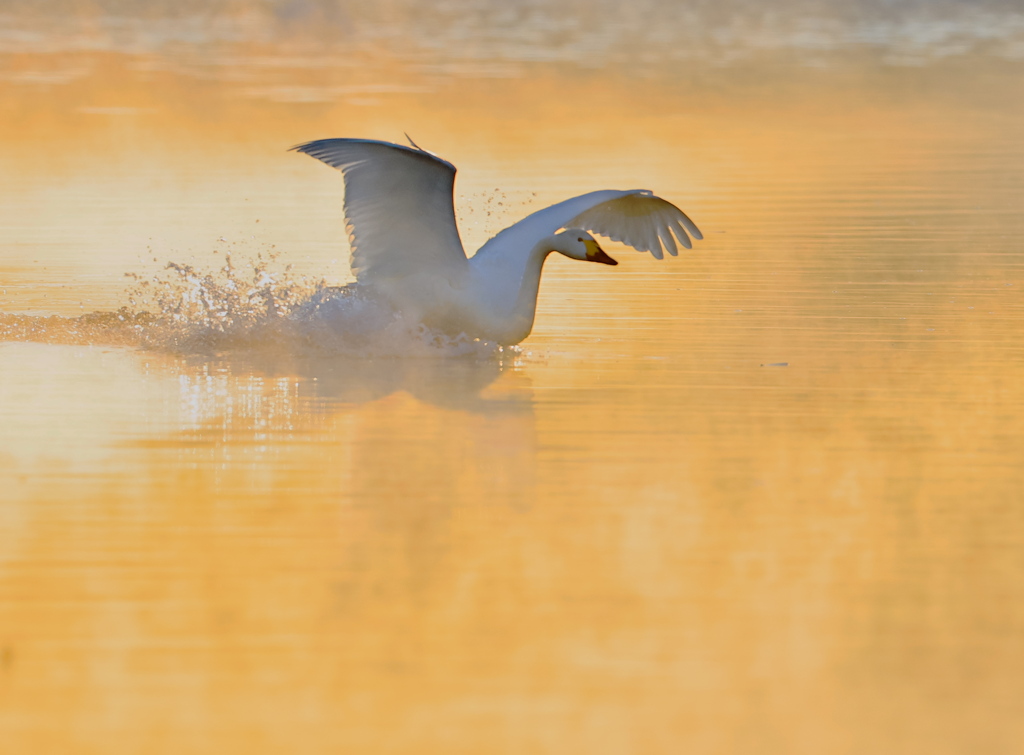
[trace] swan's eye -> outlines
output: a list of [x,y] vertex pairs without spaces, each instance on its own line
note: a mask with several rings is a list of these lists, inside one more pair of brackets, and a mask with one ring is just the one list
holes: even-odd
[[583,242],[585,240],[581,237],[579,237],[578,240],[579,242]]

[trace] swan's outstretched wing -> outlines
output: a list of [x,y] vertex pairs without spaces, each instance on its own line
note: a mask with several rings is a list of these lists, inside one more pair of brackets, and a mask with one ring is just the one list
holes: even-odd
[[423,271],[439,272],[446,266],[467,264],[455,221],[453,198],[455,166],[425,151],[379,141],[358,139],[324,139],[299,145],[291,149],[312,156],[343,172],[345,184],[344,211],[351,248],[351,269],[360,282],[403,277]]
[[648,251],[656,258],[663,259],[665,249],[674,257],[678,252],[677,243],[688,249],[692,247],[690,236],[699,240],[703,238],[697,226],[677,207],[645,190],[618,191],[604,190],[590,193],[573,198],[539,211],[499,233],[482,247],[477,254],[493,253],[507,245],[531,248],[537,241],[564,228],[581,228],[610,238],[642,251]]

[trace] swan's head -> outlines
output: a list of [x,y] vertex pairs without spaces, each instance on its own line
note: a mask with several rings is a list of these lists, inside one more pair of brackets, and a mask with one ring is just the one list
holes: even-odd
[[554,237],[557,242],[555,250],[570,258],[585,261],[596,262],[613,266],[619,263],[603,251],[591,234],[584,230],[576,228],[571,228],[558,234]]

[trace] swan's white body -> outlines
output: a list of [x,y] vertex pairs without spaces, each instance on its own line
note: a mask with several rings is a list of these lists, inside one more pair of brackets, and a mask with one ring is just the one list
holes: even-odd
[[689,218],[672,204],[644,190],[592,192],[542,209],[494,236],[471,258],[467,259],[456,226],[453,201],[455,166],[423,150],[378,141],[354,139],[325,139],[293,147],[343,171],[345,182],[344,208],[351,247],[351,266],[357,280],[354,286],[407,317],[452,336],[465,335],[508,345],[524,340],[532,330],[543,263],[550,252],[559,252],[574,259],[616,264],[594,241],[589,230],[662,258],[664,249],[676,256],[677,242],[690,249],[688,233],[698,240],[703,237]]

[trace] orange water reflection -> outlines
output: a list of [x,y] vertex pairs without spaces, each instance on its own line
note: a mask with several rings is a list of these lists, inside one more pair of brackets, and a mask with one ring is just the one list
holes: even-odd
[[[553,60],[513,46],[494,56],[490,26],[470,28],[468,47],[483,60],[477,73],[461,52],[404,55],[383,44],[303,58],[287,45],[313,39],[308,21],[249,45],[140,49],[30,48],[5,53],[0,126],[0,310],[64,315],[125,304],[123,273],[153,274],[169,259],[219,262],[213,251],[250,255],[273,247],[300,271],[347,279],[338,175],[283,149],[307,138],[348,134],[400,140],[402,131],[459,165],[460,218],[468,248],[531,209],[590,188],[646,186],[682,205],[708,238],[681,259],[658,262],[621,250],[615,271],[553,260],[545,274],[536,329],[520,355],[498,360],[304,360],[248,353],[201,359],[101,346],[0,343],[0,731],[12,752],[177,752],[1012,753],[1024,736],[1021,456],[1024,410],[1019,206],[1024,192],[1019,61],[979,54],[896,67],[860,50],[809,68],[785,54],[721,67],[671,55],[630,67],[588,68],[591,52],[568,43]],[[106,39],[110,26],[98,15],[84,41]]]

